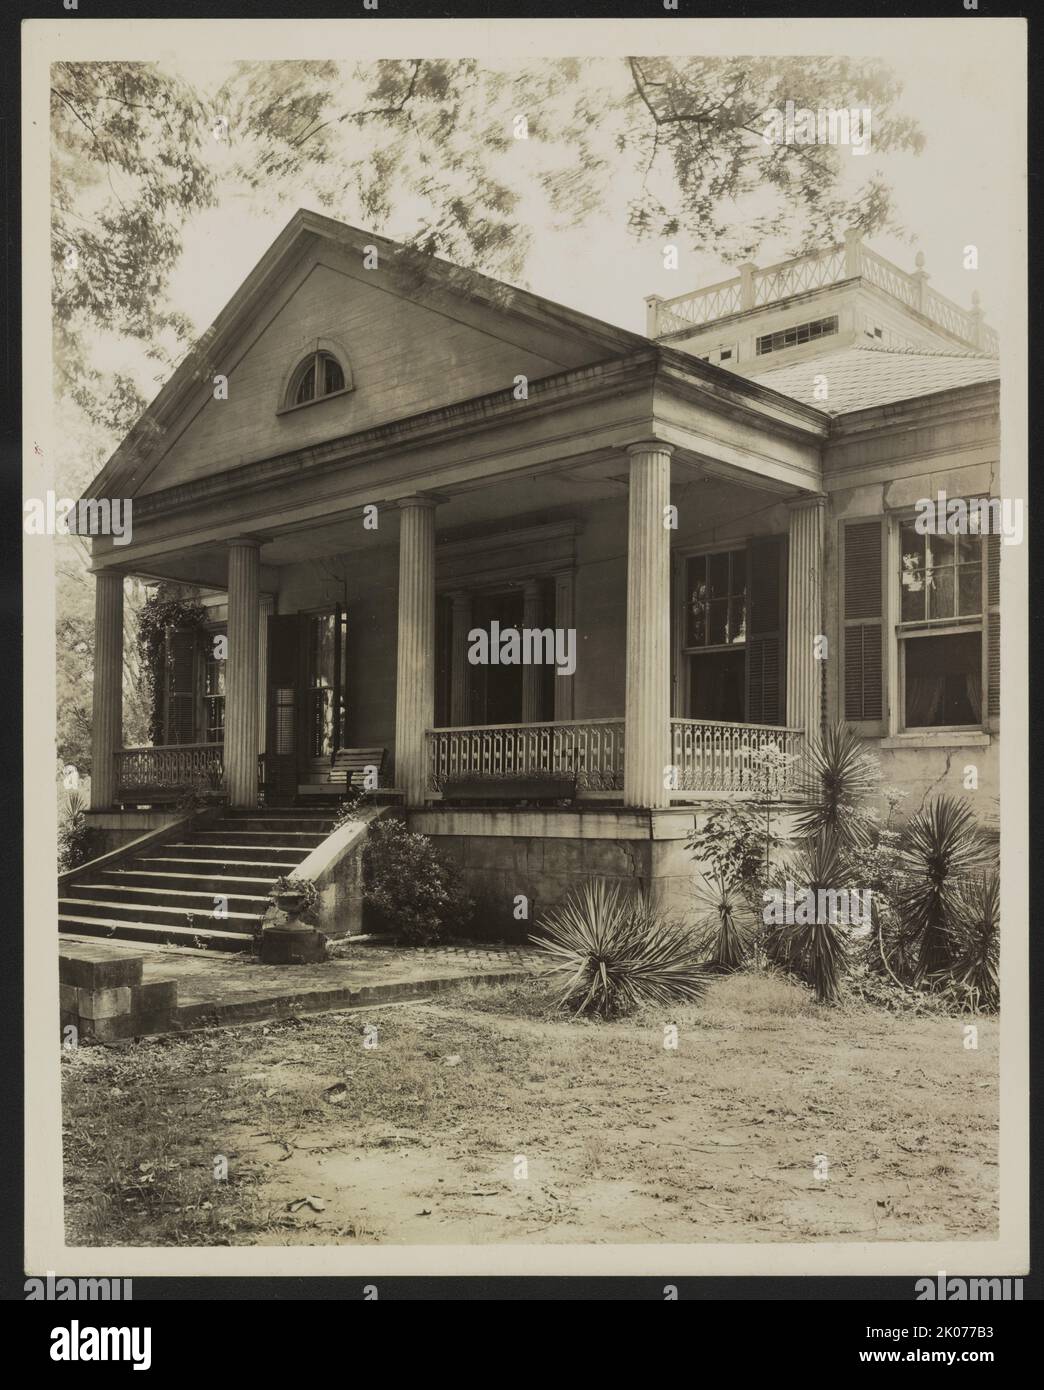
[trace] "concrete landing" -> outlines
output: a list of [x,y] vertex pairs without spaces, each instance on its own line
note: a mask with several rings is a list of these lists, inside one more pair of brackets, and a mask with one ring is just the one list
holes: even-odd
[[[274,967],[259,964],[249,957],[111,941],[105,943],[107,954],[124,954],[142,961],[142,983],[175,982],[178,997],[168,1027],[146,1029],[146,1033],[179,1032],[285,1018],[297,1014],[350,1008],[428,996],[463,980],[495,984],[542,970],[536,952],[528,948],[465,943],[426,948],[407,948],[362,944],[349,948],[349,956],[312,965]],[[79,939],[64,933],[61,941],[72,946]],[[96,946],[96,940],[85,937],[80,944]]]

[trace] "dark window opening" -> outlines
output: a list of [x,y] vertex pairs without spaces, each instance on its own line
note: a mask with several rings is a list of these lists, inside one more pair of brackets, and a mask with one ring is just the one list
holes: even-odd
[[911,728],[980,724],[982,716],[982,645],[981,632],[904,638],[905,694],[905,726]]
[[692,718],[741,723],[745,717],[745,693],[746,653],[742,650],[702,653],[690,661],[690,709]]
[[834,315],[758,337],[756,341],[756,354],[761,355],[806,343],[838,333],[838,317]]

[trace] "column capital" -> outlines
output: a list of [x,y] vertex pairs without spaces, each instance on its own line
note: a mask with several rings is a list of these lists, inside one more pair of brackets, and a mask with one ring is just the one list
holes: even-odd
[[455,609],[461,610],[470,605],[472,597],[471,591],[463,588],[453,588],[445,591]]
[[625,446],[625,452],[632,457],[638,453],[649,453],[653,452],[664,453],[671,457],[675,451],[675,445],[655,438],[649,438],[631,443]]
[[131,571],[119,566],[106,566],[90,571],[96,581],[104,579],[122,581],[130,575]]
[[828,499],[826,493],[803,493],[796,497],[785,499],[785,505],[792,510],[799,510],[824,508]]
[[449,499],[444,495],[436,493],[419,493],[396,499],[395,505],[402,509],[418,508],[423,509],[433,509]]
[[226,542],[227,547],[232,548],[246,548],[259,549],[270,538],[253,535],[245,535],[228,538]]

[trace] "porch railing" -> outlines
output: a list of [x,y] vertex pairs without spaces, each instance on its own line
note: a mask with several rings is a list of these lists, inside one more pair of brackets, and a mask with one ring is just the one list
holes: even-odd
[[554,775],[575,777],[578,791],[615,791],[623,788],[624,721],[618,717],[580,721],[559,721],[535,724],[487,725],[437,729],[427,732],[430,789],[439,792],[447,782],[456,779],[504,779]]
[[197,743],[125,748],[116,753],[118,787],[121,793],[137,789],[158,790],[198,787],[202,790],[221,790],[224,780],[223,743]]
[[772,797],[799,793],[803,779],[801,764],[804,736],[801,730],[777,726],[744,724],[674,718],[671,722],[672,761],[679,791],[726,791],[759,794]]

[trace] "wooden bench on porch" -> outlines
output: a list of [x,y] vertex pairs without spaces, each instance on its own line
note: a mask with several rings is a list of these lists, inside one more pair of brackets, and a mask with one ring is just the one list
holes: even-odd
[[367,790],[366,779],[368,770],[375,769],[379,787],[386,754],[385,748],[340,748],[331,755],[329,772],[323,781],[298,784],[298,795],[331,795],[331,788],[343,785],[346,789]]

